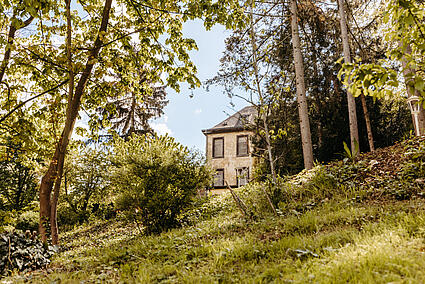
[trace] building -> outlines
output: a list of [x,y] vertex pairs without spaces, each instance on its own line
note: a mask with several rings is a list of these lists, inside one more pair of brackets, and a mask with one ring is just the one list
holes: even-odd
[[219,193],[227,187],[226,182],[232,187],[237,187],[245,185],[250,179],[254,164],[254,159],[251,154],[252,149],[250,136],[253,134],[252,128],[257,111],[255,107],[249,106],[244,108],[215,126],[209,129],[201,130],[206,137],[206,156],[208,161],[216,173],[213,186],[213,193]]

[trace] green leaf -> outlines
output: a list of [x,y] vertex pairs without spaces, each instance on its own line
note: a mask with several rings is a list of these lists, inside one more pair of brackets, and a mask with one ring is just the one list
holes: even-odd
[[415,89],[422,92],[423,90],[424,92],[425,83],[423,79],[419,77],[416,77],[415,79],[415,83],[414,85]]

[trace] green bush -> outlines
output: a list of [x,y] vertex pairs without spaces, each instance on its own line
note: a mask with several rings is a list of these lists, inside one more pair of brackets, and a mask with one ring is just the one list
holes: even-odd
[[157,233],[179,225],[179,216],[189,207],[196,195],[197,190],[209,184],[211,177],[211,171],[207,168],[203,159],[197,154],[178,143],[173,138],[166,136],[152,136],[148,135],[138,136],[134,135],[126,141],[119,137],[115,143],[112,156],[113,172],[112,183],[120,193],[116,201],[117,208],[125,213],[127,217],[143,225],[146,233]]
[[425,139],[423,140],[416,139],[408,144],[405,148],[405,156],[407,157],[406,161],[402,164],[402,173],[401,171],[403,177],[409,180],[421,179],[425,178]]
[[34,231],[38,231],[39,219],[39,213],[35,211],[25,211],[18,216],[17,219],[16,223],[15,228],[21,230],[25,232],[27,230]]
[[13,225],[14,221],[13,212],[9,211],[1,210],[0,208],[0,233],[1,233],[8,230],[9,228],[13,228],[12,223]]
[[37,187],[36,176],[32,167],[24,163],[19,155],[18,150],[10,155],[7,159],[0,160],[0,210],[3,206],[6,210],[14,210],[18,211],[22,210],[32,202],[35,200],[37,193]]
[[110,202],[109,197],[109,172],[107,169],[109,165],[107,156],[105,152],[91,147],[87,145],[81,145],[71,150],[65,162],[61,196],[58,208],[58,222],[60,226],[72,227],[77,224],[81,224],[89,220],[89,218],[95,217],[102,218],[111,216],[111,211],[104,203]]
[[88,218],[89,217],[86,213],[85,211],[81,212],[77,212],[77,213],[68,206],[64,204],[60,204],[58,207],[57,216],[58,225],[62,228],[71,228],[75,225],[84,223]]
[[108,220],[112,219],[116,217],[116,210],[114,205],[111,201],[109,204],[100,203],[96,203],[92,204],[91,210],[91,214],[96,217],[104,220]]
[[23,272],[27,272],[46,267],[50,262],[51,256],[55,253],[56,249],[51,246],[47,247],[39,240],[27,237],[23,234],[15,232],[12,233],[0,234],[0,277],[16,270]]

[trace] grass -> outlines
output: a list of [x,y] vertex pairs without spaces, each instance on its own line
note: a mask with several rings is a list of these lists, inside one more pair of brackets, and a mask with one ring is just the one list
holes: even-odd
[[[375,174],[366,159],[352,164],[336,164],[330,167],[318,167],[312,172],[300,174],[282,185],[279,202],[281,216],[274,216],[269,212],[259,187],[263,184],[255,184],[237,191],[257,218],[251,219],[243,218],[229,194],[222,195],[197,208],[188,215],[189,225],[157,235],[141,236],[135,226],[117,221],[104,222],[100,221],[85,225],[61,235],[64,251],[55,256],[49,269],[26,275],[15,275],[10,278],[12,282],[55,283],[175,283],[420,283],[425,282],[425,201],[422,188],[417,183],[418,176],[404,180],[392,166],[379,175]],[[413,161],[401,159],[397,167],[405,168],[407,162],[411,169]],[[383,165],[381,171],[388,166]]]
[[[384,208],[378,204],[357,204],[346,206],[330,203],[322,205],[300,216],[280,217],[269,216],[257,221],[245,221],[236,211],[229,215],[221,215],[188,227],[172,230],[157,236],[139,236],[127,232],[136,232],[136,228],[128,227],[118,223],[100,223],[80,228],[67,234],[79,234],[78,238],[68,240],[68,250],[56,256],[48,273],[32,274],[30,280],[35,283],[57,282],[72,283],[84,280],[89,282],[158,283],[283,283],[287,282],[304,283],[310,281],[316,283],[361,283],[382,282],[421,283],[425,278],[422,268],[425,264],[425,212],[422,200],[411,200],[394,203]],[[97,232],[95,238],[87,238],[92,232]],[[23,276],[22,281],[29,279]],[[98,242],[89,243],[93,239]]]

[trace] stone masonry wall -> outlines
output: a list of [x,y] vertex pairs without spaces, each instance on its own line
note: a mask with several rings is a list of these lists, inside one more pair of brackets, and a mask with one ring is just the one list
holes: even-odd
[[[242,135],[250,135],[253,133],[249,131],[241,131],[237,132],[221,133],[208,134],[206,138],[206,155],[209,162],[213,169],[224,169],[224,179],[232,186],[237,186],[236,168],[247,167],[249,168],[249,177],[252,178],[253,163],[254,161],[252,156],[238,157],[237,154],[237,136]],[[224,158],[213,158],[212,156],[213,138],[224,137]],[[249,140],[249,152],[253,149],[250,141]]]

